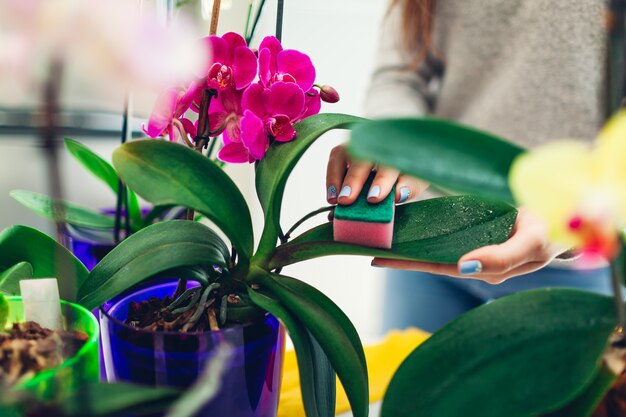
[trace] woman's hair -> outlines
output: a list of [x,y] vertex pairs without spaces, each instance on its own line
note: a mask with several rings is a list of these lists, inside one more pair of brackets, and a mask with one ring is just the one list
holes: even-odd
[[402,45],[406,53],[415,58],[413,63],[416,65],[422,62],[428,54],[434,52],[432,40],[434,13],[436,0],[392,0],[389,11],[395,7],[400,7],[402,38]]

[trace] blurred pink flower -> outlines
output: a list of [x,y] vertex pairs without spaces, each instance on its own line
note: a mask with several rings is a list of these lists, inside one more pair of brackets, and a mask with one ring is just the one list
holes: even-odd
[[167,134],[171,142],[176,142],[181,138],[188,139],[188,135],[195,138],[196,132],[196,128],[193,122],[186,118],[182,117],[190,106],[197,86],[194,82],[189,89],[183,90],[176,88],[170,88],[161,93],[158,97],[147,125],[142,125],[143,131],[149,136],[153,138],[159,137]]
[[315,70],[310,58],[307,55],[295,50],[284,50],[278,39],[272,36],[268,36],[263,39],[259,47],[259,78],[264,87],[268,87],[277,82],[287,82],[296,83],[304,91],[308,91],[312,88],[315,78]]
[[247,45],[243,37],[233,32],[228,32],[221,37],[215,36],[211,36],[203,39],[207,52],[211,54],[212,58],[208,61],[203,73],[207,80],[207,86],[221,91],[234,87],[238,90],[243,89],[250,85],[256,75],[257,69],[257,59],[255,54]]

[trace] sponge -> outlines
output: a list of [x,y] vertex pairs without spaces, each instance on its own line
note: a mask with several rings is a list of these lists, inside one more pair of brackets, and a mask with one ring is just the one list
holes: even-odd
[[387,197],[379,203],[374,204],[367,202],[367,194],[375,176],[375,172],[372,172],[354,203],[348,206],[337,205],[335,209],[333,224],[334,240],[339,242],[352,243],[364,246],[383,248],[391,248],[393,234],[395,207],[395,186]]

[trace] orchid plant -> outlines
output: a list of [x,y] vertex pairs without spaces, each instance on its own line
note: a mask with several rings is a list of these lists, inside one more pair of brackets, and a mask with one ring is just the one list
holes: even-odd
[[[200,286],[186,293],[180,284],[175,308],[203,309],[198,294],[210,298],[219,314],[218,327],[226,327],[254,321],[268,312],[276,316],[286,328],[295,346],[300,373],[302,396],[308,417],[334,416],[335,371],[347,394],[355,416],[362,417],[368,414],[367,368],[359,335],[346,315],[328,297],[306,283],[281,273],[288,265],[323,256],[347,254],[448,263],[455,263],[466,252],[481,246],[503,242],[510,234],[517,214],[514,206],[473,196],[454,196],[397,206],[392,249],[377,249],[333,241],[332,222],[325,222],[297,235],[297,228],[325,209],[312,211],[286,230],[281,223],[281,208],[287,179],[307,148],[331,129],[355,129],[368,122],[361,118],[342,114],[319,114],[321,100],[337,101],[335,89],[315,85],[315,70],[309,58],[301,52],[283,49],[275,37],[264,38],[256,55],[236,34],[208,37],[199,45],[212,50],[212,57],[199,77],[187,83],[185,88],[170,88],[160,96],[145,130],[150,136],[168,136],[171,140],[134,140],[118,148],[113,155],[113,165],[126,185],[154,206],[182,206],[205,217],[226,236],[225,240],[208,226],[190,219],[163,221],[143,228],[120,243],[89,273],[68,253],[54,245],[54,241],[28,228],[16,226],[0,234],[0,266],[7,268],[0,282],[0,289],[8,292],[19,275],[36,277],[48,272],[39,256],[59,251],[74,268],[60,273],[63,280],[77,278],[78,290],[66,289],[62,295],[92,309],[138,283],[160,274],[198,282]],[[201,154],[202,149],[226,162],[254,162],[256,193],[263,209],[264,223],[259,243],[255,245],[250,210],[237,186],[211,157]],[[430,131],[486,140],[487,134],[439,120]],[[496,148],[496,153],[515,155],[518,148],[502,141]],[[186,116],[195,110],[199,113],[196,123]],[[216,153],[218,138],[220,133],[222,148]]]

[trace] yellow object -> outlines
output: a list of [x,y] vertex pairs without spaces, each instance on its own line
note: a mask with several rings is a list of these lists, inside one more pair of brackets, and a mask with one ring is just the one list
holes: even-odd
[[548,225],[551,238],[554,242],[610,257],[615,255],[617,230],[626,226],[626,111],[621,111],[611,118],[599,134],[593,148],[572,140],[563,140],[546,144],[523,154],[512,165],[509,177],[510,186],[516,201],[544,219]]
[[[409,329],[402,331],[394,331],[389,333],[382,342],[364,347],[368,367],[369,381],[370,403],[381,400],[390,381],[392,376],[403,361],[415,348],[428,338],[429,334],[417,329]],[[277,417],[305,417],[301,394],[299,374],[295,352],[291,350],[286,352],[282,384]],[[350,410],[349,402],[339,380],[337,378],[337,389],[336,414]]]

